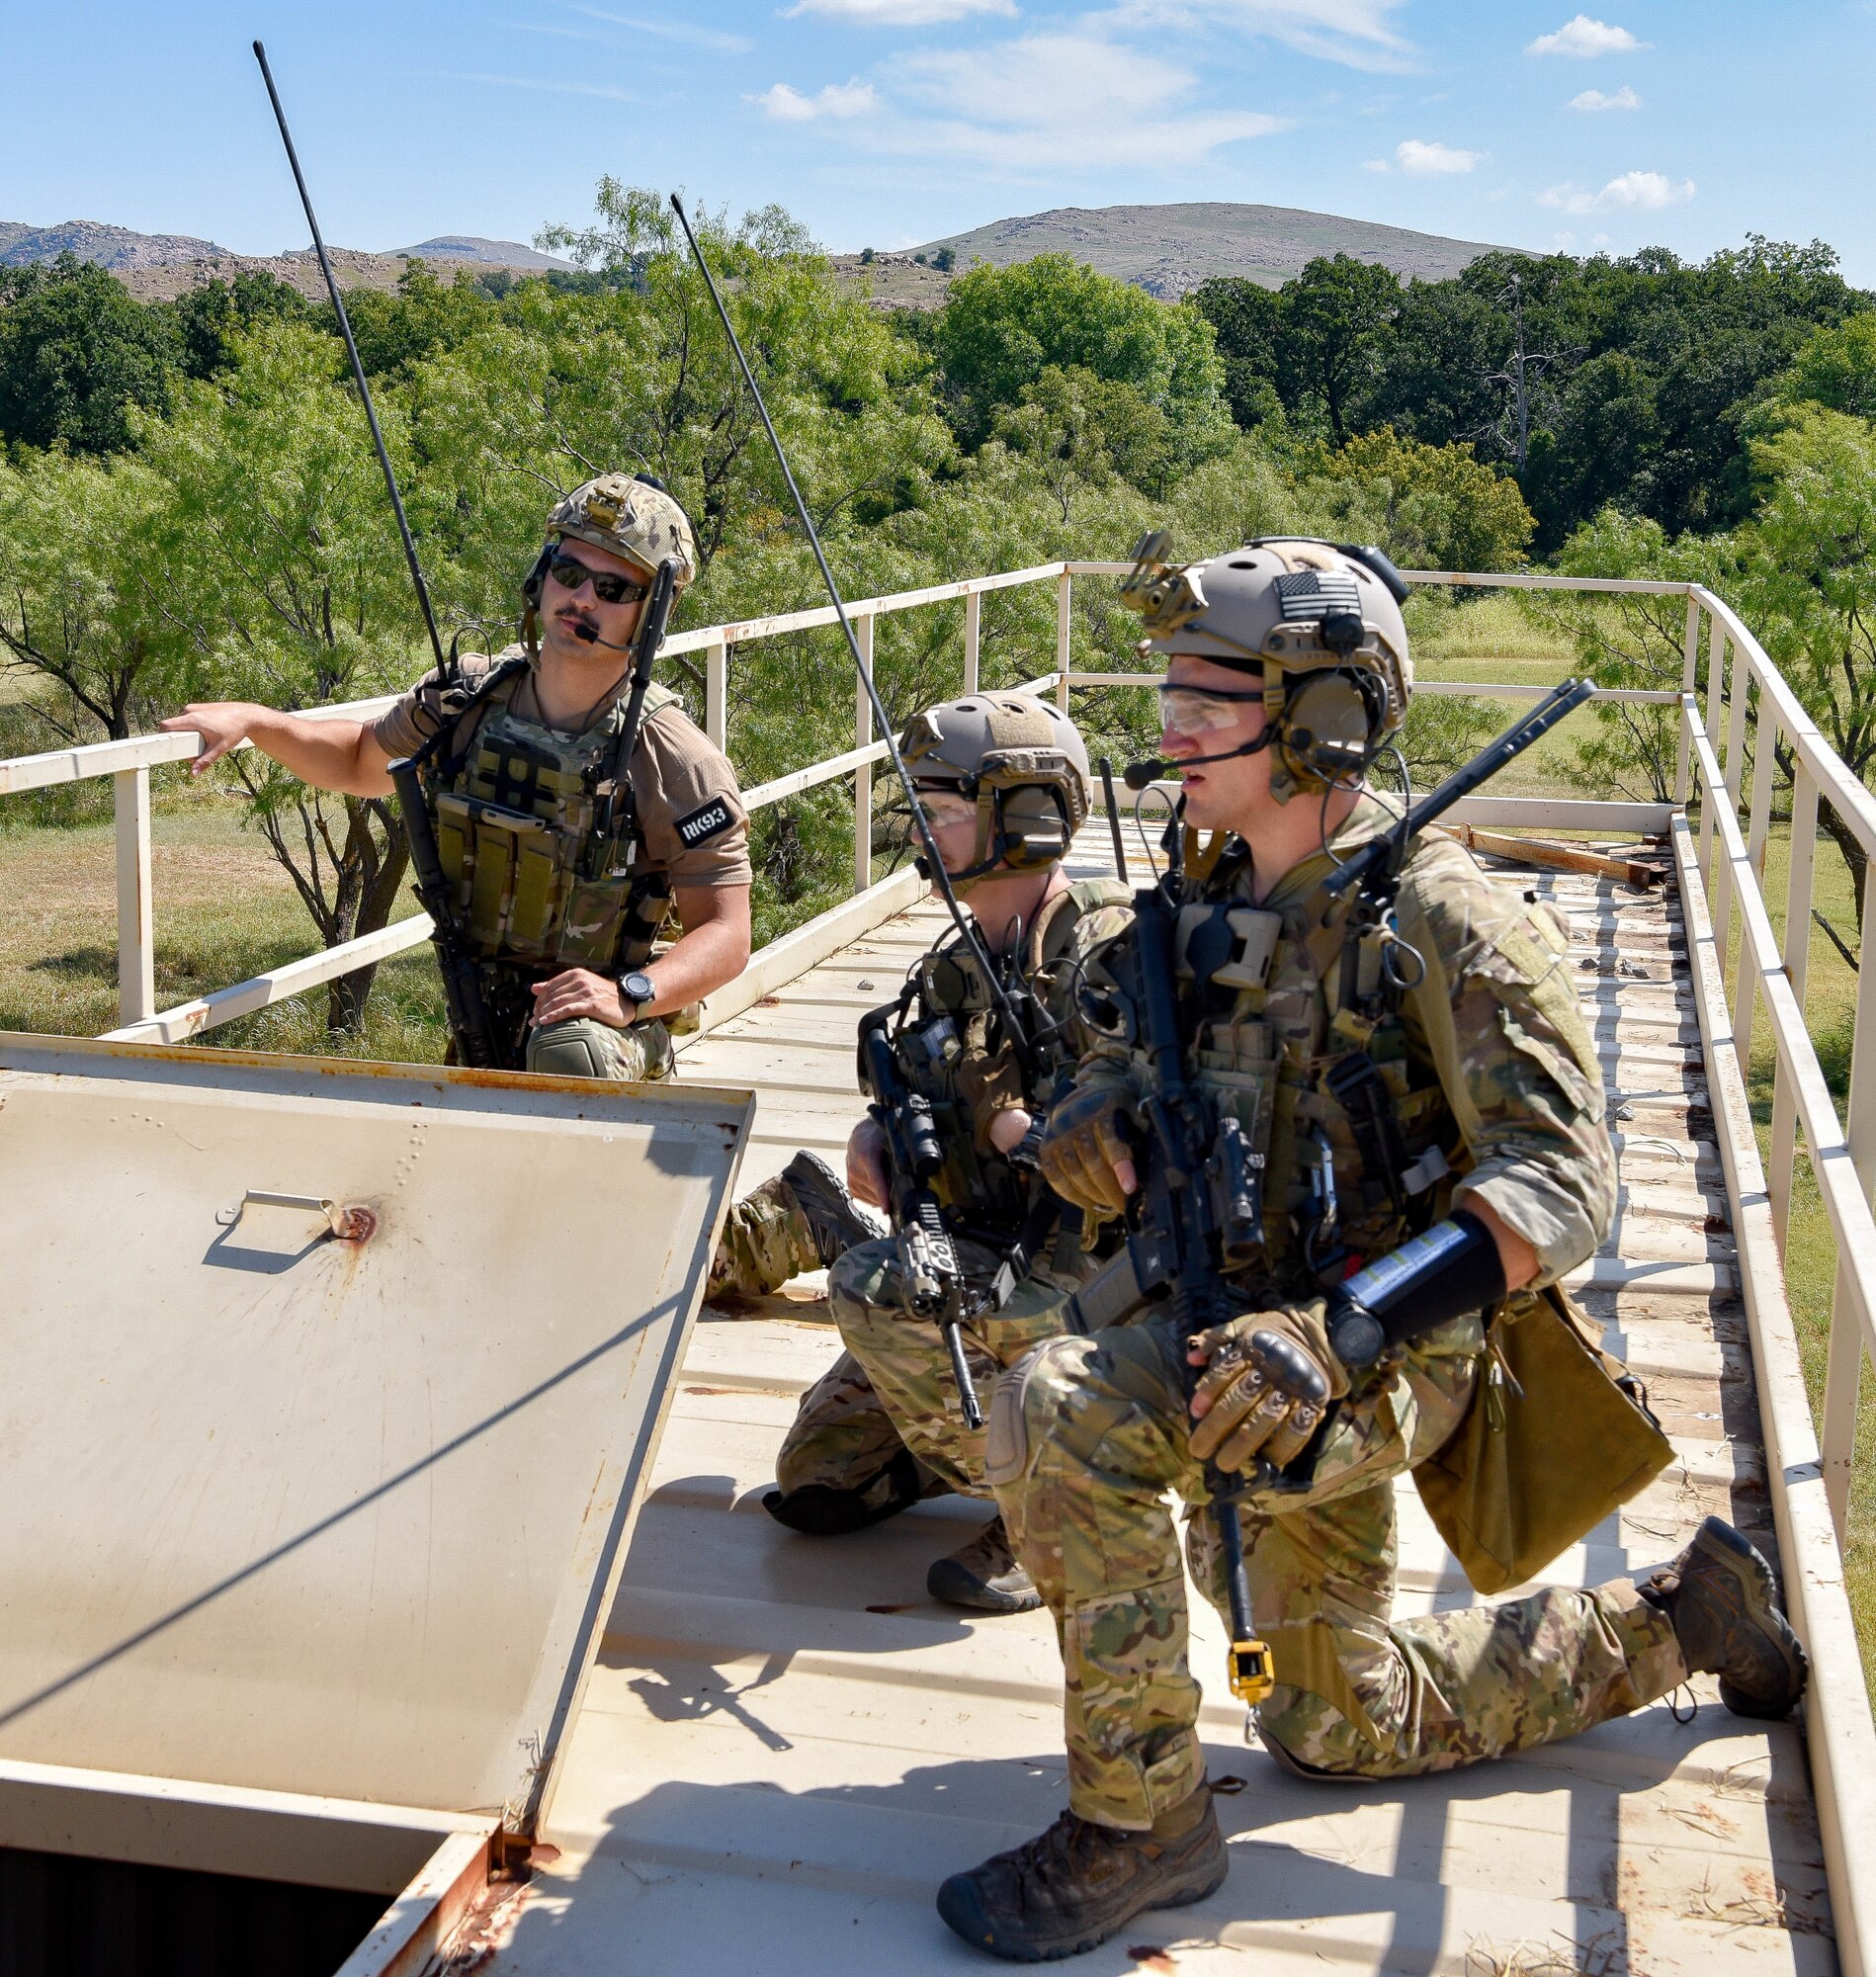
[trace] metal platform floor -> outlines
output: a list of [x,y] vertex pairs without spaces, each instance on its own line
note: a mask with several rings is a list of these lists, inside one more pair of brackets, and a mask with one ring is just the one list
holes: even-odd
[[[795,1401],[839,1345],[808,1280],[753,1321],[707,1312],[696,1331],[601,1655],[567,1756],[533,1881],[480,1937],[497,1977],[683,1970],[733,1973],[985,1971],[992,1966],[946,1932],[931,1903],[939,1879],[1038,1831],[1064,1804],[1059,1660],[1047,1616],[974,1620],[927,1598],[924,1570],[984,1514],[950,1499],[854,1537],[819,1542],[783,1532],[759,1507]],[[1218,1807],[1231,1840],[1233,1874],[1208,1903],[1143,1918],[1075,1970],[1300,1973],[1330,1968],[1431,1977],[1832,1972],[1836,1966],[1801,1731],[1732,1718],[1703,1678],[1691,1722],[1663,1703],[1579,1739],[1439,1778],[1364,1786],[1300,1783],[1243,1739],[1241,1712],[1213,1692],[1203,1717],[1212,1773],[1247,1781]],[[1566,907],[1611,1093],[1623,1185],[1616,1231],[1578,1280],[1582,1297],[1649,1389],[1680,1458],[1663,1479],[1553,1567],[1554,1584],[1589,1584],[1669,1558],[1709,1510],[1728,1515],[1776,1555],[1733,1250],[1676,900],[1602,880],[1531,871],[1517,876]],[[835,1162],[858,1109],[852,1028],[939,930],[927,905],[888,922],[683,1053],[683,1076],[755,1086],[761,1102],[740,1184],[759,1182],[805,1144]],[[1468,1604],[1473,1595],[1403,1479],[1401,1611]],[[1211,1690],[1223,1650],[1217,1618],[1195,1597],[1193,1662]],[[1077,864],[1098,871],[1106,838],[1087,835]]]

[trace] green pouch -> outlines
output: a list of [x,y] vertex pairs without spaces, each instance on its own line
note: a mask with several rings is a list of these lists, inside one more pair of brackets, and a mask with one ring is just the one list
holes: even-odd
[[1462,1425],[1437,1454],[1411,1471],[1422,1503],[1474,1589],[1489,1595],[1525,1583],[1660,1475],[1673,1459],[1671,1447],[1647,1404],[1645,1391],[1621,1362],[1592,1343],[1584,1321],[1560,1287],[1511,1301],[1492,1323],[1489,1354]]

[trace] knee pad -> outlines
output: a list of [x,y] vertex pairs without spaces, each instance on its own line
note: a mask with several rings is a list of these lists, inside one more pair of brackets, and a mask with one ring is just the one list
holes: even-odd
[[525,1066],[527,1072],[554,1075],[609,1079],[619,1078],[617,1032],[593,1018],[579,1018],[530,1031],[527,1043]]
[[908,1449],[900,1449],[884,1469],[860,1488],[844,1489],[818,1483],[807,1484],[788,1492],[773,1490],[763,1498],[763,1506],[777,1521],[798,1532],[812,1536],[839,1536],[870,1527],[903,1511],[919,1499],[923,1486],[916,1460]]
[[998,1376],[993,1388],[985,1438],[985,1478],[993,1490],[1014,1484],[1027,1471],[1029,1460],[1029,1438],[1026,1415],[1027,1397],[1032,1378],[1045,1363],[1054,1340],[1036,1346]]

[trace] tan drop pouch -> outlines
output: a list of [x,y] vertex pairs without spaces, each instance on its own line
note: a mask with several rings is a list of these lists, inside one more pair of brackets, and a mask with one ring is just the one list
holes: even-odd
[[1437,1455],[1411,1471],[1418,1493],[1440,1534],[1478,1591],[1490,1594],[1525,1583],[1650,1483],[1672,1461],[1672,1448],[1647,1406],[1645,1392],[1620,1360],[1602,1351],[1568,1295],[1556,1288],[1508,1301],[1492,1323],[1491,1345],[1463,1424]]

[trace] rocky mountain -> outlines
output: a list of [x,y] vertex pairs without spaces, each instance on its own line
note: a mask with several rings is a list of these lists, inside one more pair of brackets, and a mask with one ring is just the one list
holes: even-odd
[[1057,210],[998,221],[930,242],[894,259],[951,248],[960,273],[979,260],[1004,266],[1060,250],[1165,299],[1176,299],[1210,276],[1244,276],[1272,288],[1293,277],[1313,258],[1340,253],[1389,267],[1401,276],[1439,279],[1456,274],[1481,254],[1506,249],[1340,216],[1283,208],[1223,202]]
[[37,227],[21,222],[0,222],[0,264],[16,265],[52,261],[66,251],[115,272],[179,265],[206,259],[228,258],[228,251],[208,240],[190,236],[140,233],[127,228],[89,220],[69,220],[52,226]]
[[412,246],[392,251],[398,255],[421,258],[435,263],[466,263],[517,271],[571,270],[576,264],[511,241],[490,239],[479,236],[439,236]]

